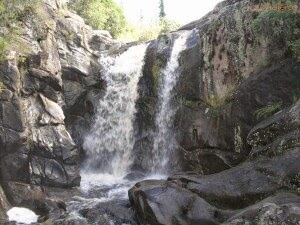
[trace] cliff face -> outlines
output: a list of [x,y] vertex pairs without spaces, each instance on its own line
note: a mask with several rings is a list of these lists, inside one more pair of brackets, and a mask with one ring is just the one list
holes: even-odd
[[[130,200],[135,209],[138,220],[141,224],[266,224],[296,224],[299,220],[299,213],[294,213],[294,209],[299,209],[299,191],[300,156],[299,139],[299,106],[300,76],[299,52],[294,47],[299,41],[300,16],[294,11],[264,11],[256,1],[238,0],[222,2],[210,13],[202,19],[182,27],[181,30],[195,30],[180,58],[180,78],[174,92],[172,103],[177,109],[174,125],[178,148],[173,150],[171,171],[187,171],[170,177],[165,181],[144,181],[137,184],[129,191]],[[166,64],[178,32],[174,32],[169,35],[160,37],[150,45],[147,56],[144,76],[141,81],[140,97],[138,104],[137,126],[139,131],[135,150],[137,155],[142,156],[152,148],[155,129],[154,112],[148,109],[156,108],[158,99],[157,82],[161,70]],[[147,169],[149,163],[139,156],[135,164]]]
[[[16,52],[10,51],[8,59],[0,63],[1,95],[1,115],[0,150],[1,158],[0,162],[1,181],[5,186],[10,182],[21,182],[45,186],[70,187],[79,185],[80,179],[79,173],[80,145],[75,144],[80,142],[80,137],[74,141],[66,127],[83,123],[86,128],[90,121],[90,116],[94,103],[86,100],[85,96],[95,95],[100,92],[102,85],[99,75],[98,52],[107,48],[115,43],[105,31],[95,31],[85,24],[83,19],[67,10],[64,6],[65,2],[59,1],[46,1],[42,6],[44,21],[39,21],[37,26],[35,17],[25,19],[20,37],[25,48],[29,49],[29,53],[25,57],[19,56]],[[78,137],[74,127],[73,137]],[[74,110],[75,104],[80,105]]]
[[[230,168],[245,159],[251,150],[247,137],[251,129],[264,118],[293,104],[299,96],[299,53],[292,48],[293,43],[298,43],[300,20],[299,15],[293,11],[280,12],[278,11],[270,12],[262,10],[254,1],[226,1],[219,4],[213,11],[203,18],[181,28],[182,29],[195,29],[194,34],[190,37],[187,47],[180,56],[181,68],[180,77],[175,92],[173,103],[178,108],[175,121],[175,126],[179,148],[172,161],[177,168],[196,171],[207,174],[221,171]],[[147,55],[144,76],[140,83],[141,87],[140,98],[137,104],[139,108],[137,123],[139,131],[137,137],[136,151],[138,155],[144,154],[145,146],[151,149],[154,129],[154,116],[157,103],[158,92],[156,86],[168,58],[177,33],[174,32],[151,43]],[[269,107],[273,112],[259,115],[259,111],[263,111]],[[211,160],[219,162],[217,166],[210,164]],[[137,164],[147,167],[146,163],[137,162]]]

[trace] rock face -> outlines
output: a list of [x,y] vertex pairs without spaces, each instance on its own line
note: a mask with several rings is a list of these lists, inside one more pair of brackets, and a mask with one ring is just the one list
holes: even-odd
[[0,222],[2,223],[4,220],[5,222],[6,216],[7,218],[6,214],[6,210],[8,210],[9,204],[7,200],[6,196],[1,186],[0,187]]
[[[80,141],[85,130],[89,125],[96,102],[94,97],[100,94],[104,86],[100,77],[99,52],[108,49],[116,44],[107,32],[94,30],[85,24],[82,18],[67,10],[65,0],[45,0],[42,6],[44,20],[40,20],[33,15],[24,20],[20,38],[23,44],[29,52],[26,56],[20,55],[13,51],[8,52],[7,59],[0,62],[0,81],[1,85],[0,96],[0,183],[12,204],[30,207],[47,200],[44,197],[35,202],[35,197],[30,194],[33,190],[28,185],[33,185],[68,188],[80,185],[79,171],[81,150]],[[0,192],[0,220],[4,219],[3,209],[7,207],[4,194],[1,187]],[[42,215],[51,212],[46,210]],[[41,196],[44,191],[40,190]],[[28,199],[23,199],[27,195]]]
[[[300,16],[293,11],[285,12],[268,12],[261,10],[257,1],[247,0],[229,0],[221,3],[210,13],[202,19],[182,27],[181,31],[195,29],[180,57],[180,78],[174,91],[175,95],[172,104],[178,108],[173,126],[179,146],[173,152],[170,168],[175,175],[169,177],[167,181],[155,180],[138,182],[128,193],[140,224],[225,224],[229,225],[248,224],[258,225],[267,224],[298,224],[300,220],[299,202],[300,168],[300,133],[299,114],[300,72],[299,53],[295,53],[289,46],[300,38],[295,32],[300,28]],[[151,152],[155,130],[155,110],[150,110],[157,108],[157,85],[161,71],[169,57],[176,31],[171,34],[160,37],[149,45],[143,77],[140,82],[140,97],[138,101],[137,128],[135,151],[136,155],[135,168],[147,169],[147,162],[143,157]]]
[[[173,127],[176,132],[176,138],[179,145],[175,152],[178,157],[171,160],[173,165],[169,166],[176,170],[191,170],[206,174],[214,173],[233,167],[245,159],[251,150],[251,146],[247,141],[247,136],[252,128],[259,122],[268,116],[268,110],[274,113],[291,105],[297,97],[300,89],[299,80],[300,67],[298,57],[289,46],[299,38],[294,32],[299,29],[299,15],[293,11],[285,14],[278,12],[270,13],[258,9],[259,4],[251,0],[240,0],[236,1],[225,1],[221,3],[210,13],[202,19],[185,26],[180,29],[196,29],[189,39],[186,48],[180,56],[181,72],[172,103],[178,109]],[[135,165],[147,169],[147,161],[143,163],[143,155],[148,154],[153,146],[153,133],[155,133],[155,110],[157,106],[158,85],[160,81],[161,71],[165,66],[170,55],[176,31],[168,35],[160,37],[149,45],[145,63],[144,75],[140,82],[140,98],[137,103],[138,110],[137,117],[137,130],[135,152],[137,156]],[[278,33],[274,28],[273,24],[278,24]],[[212,161],[218,161],[217,165],[210,163]]]

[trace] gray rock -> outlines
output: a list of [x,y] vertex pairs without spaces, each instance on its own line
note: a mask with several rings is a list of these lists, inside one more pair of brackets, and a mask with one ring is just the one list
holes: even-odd
[[56,103],[47,98],[41,94],[39,95],[42,101],[46,111],[59,123],[64,123],[64,119],[65,119],[64,113],[61,107]]
[[284,188],[291,190],[294,190],[293,179],[296,179],[300,172],[300,167],[299,163],[300,157],[300,148],[296,148],[283,155],[271,159],[267,158],[263,158],[259,160],[244,163],[228,170],[215,174],[204,176],[188,176],[181,175],[172,177],[171,180],[179,180],[183,182],[185,187],[205,199],[209,202],[221,207],[240,208],[253,204],[259,199],[263,198],[276,192]]
[[131,189],[129,191],[129,195],[130,201],[135,210],[139,223],[143,225],[149,224],[156,225],[171,225],[176,224],[185,225],[200,224],[215,225],[224,220],[227,214],[217,209],[192,192],[179,186],[174,182],[161,181],[155,180],[150,180],[138,183]]
[[263,225],[269,224],[276,225],[295,225],[299,224],[300,220],[300,197],[296,195],[292,194],[285,193],[281,193],[274,196],[270,197],[264,200],[246,208],[241,210],[234,215],[225,222],[224,225],[241,225],[239,224]]
[[9,207],[9,203],[8,202],[5,194],[1,186],[0,187],[0,223],[3,223],[7,218],[6,211],[7,211]]

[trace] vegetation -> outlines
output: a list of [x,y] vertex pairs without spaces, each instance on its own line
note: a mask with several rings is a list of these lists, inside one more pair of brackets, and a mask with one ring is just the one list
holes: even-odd
[[297,58],[300,58],[300,39],[299,39],[295,41],[290,41],[289,43],[289,47],[292,52],[293,56]]
[[259,14],[257,18],[253,20],[252,25],[253,30],[258,33],[264,32],[262,33],[273,36],[279,36],[286,35],[286,32],[292,32],[292,29],[283,29],[283,27],[286,28],[290,28],[296,24],[296,14],[292,12],[288,11],[274,11],[270,10],[272,11],[265,11]]
[[160,0],[160,11],[159,15],[160,19],[167,17],[166,16],[164,4],[164,0]]
[[234,85],[229,85],[226,90],[222,97],[215,94],[211,95],[207,97],[205,102],[213,109],[217,109],[221,107],[222,106],[226,105],[227,103],[231,102],[231,101],[233,97],[235,89],[236,91],[236,86]]
[[79,15],[85,18],[86,22],[94,28],[99,29],[108,30],[111,34],[115,38],[121,35],[125,30],[126,26],[126,22],[124,14],[121,8],[112,0],[77,0],[71,4],[70,3],[70,7],[76,11]]
[[3,83],[4,82],[0,81],[0,93],[7,88],[6,87]]
[[282,102],[275,102],[275,103],[268,105],[259,109],[254,112],[254,116],[255,115],[257,120],[263,119],[268,117],[272,115],[280,110],[282,106]]
[[159,35],[165,34],[171,31],[177,30],[180,26],[179,24],[173,21],[166,18],[165,18],[158,23],[157,23],[147,26],[127,26],[127,28],[119,37],[119,39],[126,42],[131,41],[147,41],[156,39]]
[[23,42],[20,40],[19,36],[20,30],[22,26],[22,22],[29,18],[34,14],[38,14],[41,7],[41,0],[0,0],[0,27],[2,28],[1,32],[0,43],[0,61],[6,60],[6,51],[10,49],[16,50],[20,53],[25,53],[27,49]]

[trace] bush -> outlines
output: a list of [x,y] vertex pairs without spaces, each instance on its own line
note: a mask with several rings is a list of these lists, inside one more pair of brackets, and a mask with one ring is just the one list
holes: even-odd
[[177,23],[171,20],[164,18],[159,22],[148,26],[141,26],[137,27],[133,26],[127,26],[127,29],[120,35],[119,39],[126,42],[131,41],[143,41],[143,42],[152,40],[156,39],[159,35],[169,33],[167,32],[173,31],[178,29],[180,25]]
[[41,8],[41,0],[0,0],[0,25],[1,29],[0,46],[0,61],[6,60],[6,50],[13,49],[19,52],[24,52],[26,48],[19,37],[19,32],[22,26],[22,22],[37,12],[37,10]]
[[87,24],[91,26],[96,29],[101,29],[109,31],[113,37],[118,37],[124,31],[126,26],[126,22],[124,14],[121,8],[112,0],[75,0],[75,2],[71,2],[69,6],[85,19]]
[[168,19],[164,17],[160,21],[160,34],[165,34],[170,32],[171,31],[177,30],[180,26],[178,23],[172,20]]

